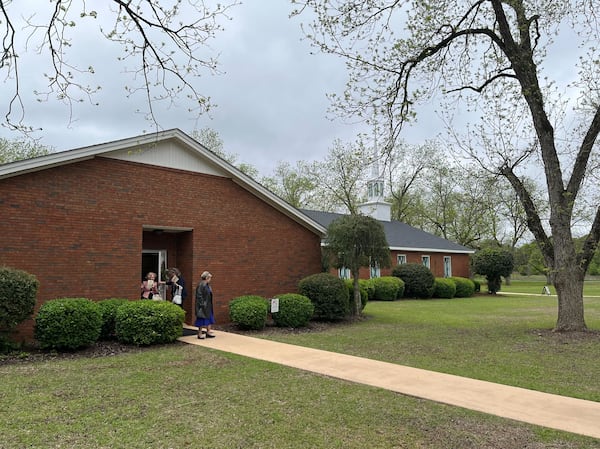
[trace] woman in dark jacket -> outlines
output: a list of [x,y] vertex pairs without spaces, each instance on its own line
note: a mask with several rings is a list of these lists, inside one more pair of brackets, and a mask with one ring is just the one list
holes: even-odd
[[177,267],[173,267],[168,270],[168,276],[169,280],[165,284],[171,286],[171,296],[172,300],[178,293],[181,297],[181,303],[177,304],[183,309],[183,303],[187,296],[187,290],[185,286],[185,281],[182,276],[181,272]]
[[195,324],[198,328],[198,339],[211,338],[215,337],[211,329],[215,321],[213,307],[213,296],[210,284],[212,278],[212,274],[206,271],[201,274],[201,281],[196,290],[195,301],[195,307],[196,319]]

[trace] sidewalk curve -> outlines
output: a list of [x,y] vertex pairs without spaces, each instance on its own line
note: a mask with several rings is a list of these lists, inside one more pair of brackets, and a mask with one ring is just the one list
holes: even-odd
[[495,415],[536,425],[593,437],[600,438],[600,402],[578,399],[436,372],[379,361],[288,344],[221,331],[214,331],[217,338],[201,340],[194,336],[185,336],[178,339],[183,342],[288,366],[354,382],[373,386],[412,396]]

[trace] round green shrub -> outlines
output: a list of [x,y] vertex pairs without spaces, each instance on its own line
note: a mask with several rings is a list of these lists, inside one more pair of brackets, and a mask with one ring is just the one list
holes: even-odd
[[499,291],[501,287],[502,277],[506,277],[510,276],[514,268],[514,256],[512,252],[505,248],[499,248],[490,247],[477,251],[472,257],[472,265],[474,273],[486,276],[489,293],[494,294]]
[[178,306],[167,301],[129,301],[119,306],[116,311],[115,324],[115,331],[118,342],[143,346],[171,343],[182,335],[185,316],[185,311]]
[[36,301],[36,297],[39,286],[39,282],[36,277],[24,271],[6,267],[0,267],[0,332],[8,333],[12,330],[19,324],[32,316]]
[[276,326],[281,327],[288,327],[292,328],[305,327],[313,316],[314,310],[314,306],[308,297],[299,294],[288,293],[286,294],[276,295],[279,300],[279,311],[271,314],[271,315]]
[[430,269],[421,264],[412,263],[396,265],[391,272],[393,276],[398,277],[404,281],[405,285],[404,297],[409,298],[420,298],[425,299],[429,298],[433,295],[435,278]]
[[456,293],[457,286],[453,279],[447,278],[435,278],[434,283],[434,290],[433,297],[438,298],[445,298],[450,299],[454,297]]
[[370,279],[375,287],[375,292],[374,299],[382,301],[392,301],[396,300],[399,296],[399,290],[404,287],[403,281],[397,277],[389,276],[384,276],[382,277]]
[[101,312],[103,322],[100,337],[101,340],[110,340],[116,338],[116,332],[115,328],[116,322],[116,312],[119,307],[128,301],[127,299],[115,298],[110,298],[97,302]]
[[98,304],[88,299],[82,298],[60,298],[46,302],[42,305],[35,319],[35,327],[34,334],[43,349],[72,350],[88,347],[98,340],[102,326],[102,315]]
[[456,286],[456,292],[455,297],[460,298],[466,297],[470,297],[474,294],[476,287],[475,283],[471,279],[460,277],[455,276],[450,278],[455,282]]
[[242,329],[251,330],[260,330],[264,328],[266,324],[268,312],[268,303],[265,297],[254,295],[247,295],[232,299],[229,304],[229,316],[231,321]]
[[[349,310],[354,310],[354,283],[353,279],[344,279],[344,283],[345,283],[348,290]],[[359,288],[361,299],[361,312],[366,305],[368,301],[368,292],[364,284],[359,281]]]
[[309,298],[315,307],[314,318],[324,320],[340,320],[345,318],[350,314],[349,301],[349,293],[344,281],[328,273],[319,273],[306,277],[299,282],[299,293]]
[[359,283],[362,290],[362,288],[366,289],[367,293],[367,299],[370,300],[374,299],[375,293],[375,287],[372,281],[372,279],[359,279]]
[[[405,283],[402,279],[398,278],[396,278],[400,281],[398,290],[397,297],[396,299],[400,299],[404,297],[405,289]],[[394,276],[391,277],[395,278]]]

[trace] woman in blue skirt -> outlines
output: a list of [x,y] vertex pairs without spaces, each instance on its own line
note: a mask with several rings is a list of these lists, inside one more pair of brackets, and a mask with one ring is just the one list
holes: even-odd
[[212,326],[215,322],[213,306],[213,295],[210,283],[213,275],[208,271],[204,271],[201,276],[201,281],[196,289],[195,302],[195,307],[196,319],[195,324],[198,328],[198,339],[211,338],[215,337],[211,330]]

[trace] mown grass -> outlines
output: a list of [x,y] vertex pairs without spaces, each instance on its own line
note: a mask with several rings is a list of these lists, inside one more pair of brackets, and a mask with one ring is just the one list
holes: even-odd
[[[522,293],[541,295],[544,286],[548,286],[551,294],[555,296],[556,292],[554,286],[547,284],[543,276],[531,276],[529,277],[515,278],[511,280],[510,284],[508,285],[503,281],[501,288],[501,292]],[[600,296],[600,280],[595,278],[593,279],[586,279],[584,283],[584,296]],[[485,286],[482,286],[482,291],[485,291]]]
[[[108,357],[0,365],[0,448],[366,448],[496,448],[500,449],[543,448],[585,449],[600,447],[598,440],[542,428],[333,379],[261,361],[182,344],[177,344]],[[367,319],[351,325],[340,325],[321,332],[280,335],[266,334],[268,338],[480,378],[600,401],[599,371],[600,339],[588,336],[569,338],[545,332],[552,327],[556,313],[555,298],[511,297],[479,297],[457,300],[374,302],[366,306]],[[600,330],[600,299],[586,300],[588,327]]]
[[557,394],[600,401],[600,383],[592,380],[600,378],[600,298],[588,298],[584,299],[587,325],[592,332],[588,334],[564,334],[551,332],[557,317],[557,297],[539,296],[499,296],[486,296],[447,300],[407,300],[392,302],[370,302],[365,309],[367,319],[352,326],[351,333],[343,325],[318,334],[275,335],[270,338],[286,342],[484,380]]

